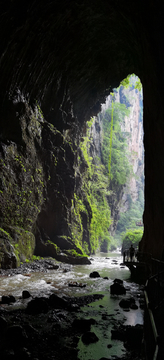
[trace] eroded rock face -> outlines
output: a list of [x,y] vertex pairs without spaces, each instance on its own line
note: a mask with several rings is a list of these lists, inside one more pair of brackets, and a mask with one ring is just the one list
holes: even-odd
[[70,130],[72,143],[78,144],[78,139],[85,121],[100,110],[100,105],[113,87],[117,87],[120,81],[130,73],[136,73],[142,81],[144,93],[144,134],[145,156],[145,208],[144,219],[145,231],[140,247],[142,251],[149,252],[161,259],[164,246],[164,234],[163,211],[164,195],[163,186],[164,182],[163,159],[164,150],[163,101],[163,1],[139,2],[105,1],[70,1],[66,8],[64,0],[58,2],[49,0],[45,2],[36,1],[11,3],[3,1],[1,8],[0,86],[1,112],[1,153],[2,177],[0,185],[1,205],[0,224],[3,229],[10,225],[23,228],[36,234],[36,246],[51,239],[55,242],[56,236],[70,236],[69,228],[71,200],[75,182],[74,155],[69,144],[64,143],[61,135],[54,135],[50,125],[43,120],[36,103],[40,106],[44,114],[44,118],[62,132]]

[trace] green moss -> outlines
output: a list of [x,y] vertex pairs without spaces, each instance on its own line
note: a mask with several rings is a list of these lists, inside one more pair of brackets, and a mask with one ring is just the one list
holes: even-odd
[[54,249],[55,249],[56,253],[60,253],[60,249],[56,244],[49,240],[47,240],[47,244],[49,244],[53,245]]
[[3,238],[4,237],[8,239],[8,240],[12,240],[10,234],[6,231],[4,229],[0,228],[0,238]]
[[35,243],[35,238],[33,234],[32,233],[21,228],[15,227],[9,227],[9,231],[11,235],[10,242],[13,246],[14,248],[14,252],[17,258],[18,266],[19,266],[21,261],[25,259],[32,259],[33,253],[34,255]]
[[84,254],[81,254],[77,253],[77,251],[73,249],[69,249],[71,250],[65,250],[65,253],[70,255],[74,257],[87,257],[87,255],[83,253]]

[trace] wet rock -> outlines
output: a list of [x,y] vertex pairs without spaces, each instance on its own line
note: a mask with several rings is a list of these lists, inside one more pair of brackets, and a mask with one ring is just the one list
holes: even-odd
[[107,320],[108,318],[109,317],[105,314],[102,315],[102,320]]
[[81,288],[86,287],[86,284],[80,283],[73,281],[75,282],[69,282],[68,285],[70,287],[80,287]]
[[129,346],[133,348],[137,348],[141,347],[143,336],[143,325],[138,324],[134,326],[127,325],[126,328],[126,342],[125,346],[127,347]]
[[26,360],[31,359],[31,354],[28,350],[28,349],[24,347],[20,349],[18,349],[20,350],[16,352],[16,358],[22,360]]
[[128,347],[131,348],[135,349],[138,348],[138,350],[141,346],[143,337],[143,325],[138,324],[134,326],[126,325],[128,326],[123,326],[123,325],[113,330],[111,330],[112,339],[120,340],[124,342],[124,345],[127,349]]
[[25,299],[32,297],[30,296],[32,295],[28,292],[30,291],[24,290],[22,293],[22,298]]
[[88,344],[94,343],[98,341],[99,341],[99,339],[94,332],[91,332],[89,331],[83,334],[81,340],[82,338],[82,342],[86,345],[90,345]]
[[95,320],[93,319],[76,319],[74,320],[72,325],[74,329],[75,329],[79,332],[80,330],[80,332],[89,331],[91,327],[91,326]]
[[130,307],[130,309],[137,310],[138,308],[137,304],[131,304]]
[[7,323],[6,319],[2,316],[0,316],[0,334],[2,335],[5,331],[7,327]]
[[14,325],[9,327],[8,328],[5,334],[5,338],[7,343],[9,344],[10,348],[20,347],[23,346],[27,337],[25,331],[22,326],[18,325]]
[[49,298],[49,302],[50,306],[57,309],[66,308],[69,306],[68,302],[64,299],[55,294],[51,294]]
[[140,301],[139,299],[140,308],[144,310],[145,306],[145,301],[141,299]]
[[96,271],[92,271],[94,272],[90,273],[89,277],[92,278],[96,278],[100,277],[100,274]]
[[111,338],[115,340],[125,341],[126,339],[125,333],[125,329],[122,327],[118,327],[118,328],[111,330]]
[[123,299],[119,302],[119,306],[122,308],[126,309],[131,307],[131,306],[135,305],[135,300],[132,296],[131,298]]
[[15,297],[11,295],[6,295],[8,296],[4,295],[3,294],[1,301],[2,304],[8,304],[16,302],[16,301]]
[[28,314],[35,315],[41,313],[47,313],[49,309],[49,308],[48,304],[45,298],[39,298],[35,297],[37,298],[31,300],[28,304],[26,309],[26,313]]
[[103,277],[103,279],[108,280],[110,279],[107,277]]
[[124,286],[121,284],[117,282],[116,282],[110,286],[110,293],[113,295],[121,295],[126,294],[126,290]]
[[31,334],[36,334],[39,332],[30,324],[25,324],[24,327],[25,330],[28,335]]
[[15,353],[13,349],[7,349],[3,352],[2,356],[2,360],[16,360]]
[[116,283],[123,285],[123,280],[121,279],[115,278],[113,282]]
[[80,307],[76,304],[68,304],[67,309],[68,311],[72,312],[76,312],[80,310]]

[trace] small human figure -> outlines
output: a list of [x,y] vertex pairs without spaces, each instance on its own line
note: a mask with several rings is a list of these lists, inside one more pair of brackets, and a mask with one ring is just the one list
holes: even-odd
[[126,252],[124,249],[123,256],[123,262],[125,262]]
[[135,250],[132,244],[131,245],[129,249],[130,255],[130,261],[132,261],[134,256]]

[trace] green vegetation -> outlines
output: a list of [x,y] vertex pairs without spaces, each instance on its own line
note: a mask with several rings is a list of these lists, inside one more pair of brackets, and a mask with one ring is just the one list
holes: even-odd
[[131,229],[131,230],[129,229],[126,233],[122,234],[122,243],[123,249],[129,249],[129,248],[131,244],[135,247],[133,248],[137,248],[137,247],[142,237],[143,233],[143,229]]
[[[109,155],[111,152],[111,171],[110,169],[111,187],[112,189],[127,184],[129,178],[132,173],[132,168],[129,161],[129,155],[127,147],[127,142],[129,135],[128,133],[124,133],[121,129],[121,124],[123,123],[125,116],[129,116],[129,111],[124,104],[114,103],[113,106],[106,111],[102,119],[103,125],[103,132],[102,155],[102,159],[106,169],[106,171],[109,171]],[[112,128],[112,150],[110,145],[111,139],[111,123],[113,124]],[[111,115],[113,111],[113,116]]]
[[[70,226],[73,240],[76,246],[81,249],[83,254],[95,253],[96,249],[99,247],[105,236],[109,235],[108,231],[111,223],[110,212],[107,200],[107,195],[109,195],[108,184],[108,178],[105,174],[105,168],[98,159],[97,164],[90,154],[90,148],[92,141],[90,134],[90,128],[94,120],[93,117],[90,122],[87,123],[87,133],[80,143],[80,152],[78,158],[78,165],[80,169],[81,163],[85,167],[85,171],[83,171],[81,180],[82,184],[81,192],[78,196],[75,192],[71,210],[71,222]],[[84,232],[84,223],[87,223],[88,239],[86,242]]]
[[139,90],[140,92],[142,89],[142,84],[139,78],[134,74],[129,74],[126,78],[121,81],[120,86],[124,86],[125,88],[129,88],[128,87],[133,85],[135,89]]
[[77,251],[73,249],[69,249],[71,250],[66,250],[64,251],[65,253],[74,257],[82,257],[86,256],[87,258],[87,255],[77,253]]
[[120,235],[121,233],[126,231],[126,229],[132,229],[130,228],[137,229],[138,227],[137,223],[141,221],[142,222],[143,211],[144,205],[144,195],[142,187],[139,192],[139,196],[136,202],[133,203],[131,198],[129,194],[128,199],[129,209],[125,212],[120,214],[120,216],[119,220],[117,224],[116,235]]

